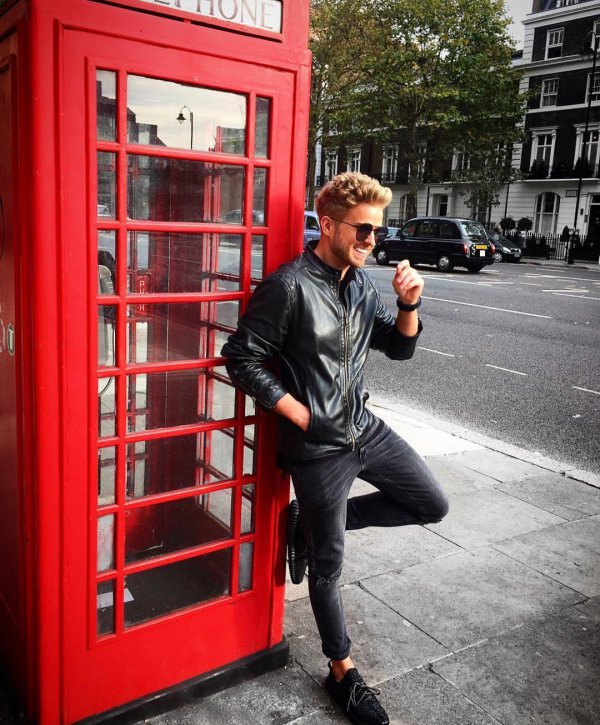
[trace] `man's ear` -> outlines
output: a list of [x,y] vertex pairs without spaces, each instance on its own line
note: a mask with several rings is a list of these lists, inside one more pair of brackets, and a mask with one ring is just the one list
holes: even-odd
[[333,220],[325,215],[320,218],[320,224],[322,233],[326,234],[328,236],[333,236],[334,224]]

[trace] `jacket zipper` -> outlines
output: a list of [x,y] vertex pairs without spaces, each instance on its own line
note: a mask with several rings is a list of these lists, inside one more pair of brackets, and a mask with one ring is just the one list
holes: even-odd
[[350,414],[350,406],[348,394],[350,385],[349,364],[349,324],[347,311],[343,303],[340,302],[340,283],[338,283],[338,294],[337,299],[338,303],[342,309],[343,327],[344,352],[343,357],[343,362],[346,385],[345,384],[344,398],[347,414],[348,426],[353,452],[355,450],[356,442],[352,427],[352,422]]

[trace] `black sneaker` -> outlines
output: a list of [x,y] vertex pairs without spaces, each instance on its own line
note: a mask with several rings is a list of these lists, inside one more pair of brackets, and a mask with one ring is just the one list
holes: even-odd
[[334,700],[343,710],[350,721],[356,725],[389,725],[389,718],[376,696],[380,694],[379,690],[367,686],[357,669],[353,668],[348,671],[339,683],[335,678],[330,664],[330,671],[325,683],[326,688]]
[[300,510],[297,500],[292,500],[289,505],[288,514],[287,539],[288,564],[291,581],[295,584],[300,584],[303,580],[306,572],[308,556],[306,540],[299,521]]

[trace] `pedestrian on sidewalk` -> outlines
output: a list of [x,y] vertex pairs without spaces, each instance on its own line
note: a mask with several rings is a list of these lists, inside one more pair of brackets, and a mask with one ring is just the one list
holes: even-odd
[[[362,269],[375,244],[376,235],[385,233],[382,214],[391,201],[391,191],[361,173],[342,173],[326,184],[316,200],[322,238],[306,247],[305,252],[270,275],[257,288],[238,327],[223,349],[231,379],[267,410],[278,414],[278,447],[281,464],[290,472],[297,500],[291,502],[288,517],[288,558],[292,582],[301,583],[308,563],[309,594],[324,653],[329,660],[326,688],[352,722],[370,725],[385,725],[390,721],[376,697],[380,692],[367,686],[350,657],[351,641],[346,630],[339,581],[343,563],[345,531],[370,526],[384,527],[439,522],[449,510],[446,496],[418,453],[366,407],[363,374],[369,348],[382,351],[394,361],[412,358],[422,327],[418,314],[424,280],[405,260],[397,265],[392,281],[399,308],[395,317],[385,309],[373,281]],[[357,476],[379,490],[349,499],[350,487]]]

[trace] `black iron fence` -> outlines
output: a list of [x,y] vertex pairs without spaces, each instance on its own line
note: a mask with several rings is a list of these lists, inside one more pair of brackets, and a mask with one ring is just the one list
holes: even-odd
[[[548,233],[543,234],[530,232],[521,232],[511,231],[506,233],[507,238],[515,241],[523,250],[523,256],[550,259],[566,260],[569,242],[568,236]],[[595,238],[588,236],[579,238],[572,242],[574,259],[598,262],[600,255],[600,241]]]

